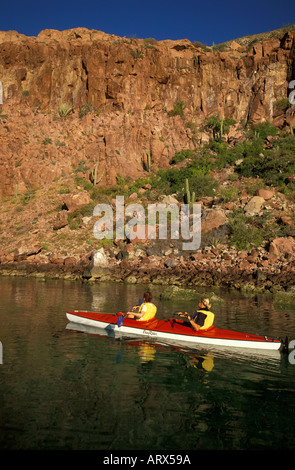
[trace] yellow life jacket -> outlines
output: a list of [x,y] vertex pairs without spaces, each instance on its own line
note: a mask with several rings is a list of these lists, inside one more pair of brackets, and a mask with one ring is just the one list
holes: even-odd
[[155,317],[157,311],[157,307],[154,304],[150,303],[143,303],[140,307],[139,312],[141,312],[143,306],[144,306],[148,307],[146,311],[142,317],[137,320],[142,321],[146,321],[150,320]]
[[199,329],[207,329],[213,325],[214,321],[214,314],[212,312],[205,310],[198,310],[198,314],[200,312],[206,315],[206,320],[205,318],[204,325]]

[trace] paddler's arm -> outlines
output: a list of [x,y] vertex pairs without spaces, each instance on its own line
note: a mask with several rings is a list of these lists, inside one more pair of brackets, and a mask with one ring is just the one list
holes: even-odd
[[143,317],[143,316],[145,313],[145,311],[138,312],[134,312],[135,309],[141,307],[139,306],[135,306],[137,307],[133,307],[133,311],[131,312],[127,312],[126,316],[130,318],[139,318]]
[[133,312],[127,312],[129,313],[133,316],[139,318],[141,318],[144,314],[144,312],[137,313]]
[[133,311],[141,307],[140,306],[140,305],[136,306],[135,305],[132,309],[132,312],[128,311],[126,314],[127,319],[128,317],[130,318],[139,317],[139,318],[143,316],[144,312],[140,313],[136,313]]
[[196,324],[194,320],[193,321],[189,315],[188,317],[187,317],[190,322],[191,325],[195,331],[201,330],[199,329],[201,328],[200,325]]

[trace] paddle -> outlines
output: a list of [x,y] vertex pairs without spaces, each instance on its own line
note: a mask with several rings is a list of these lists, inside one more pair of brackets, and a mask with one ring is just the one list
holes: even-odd
[[[127,314],[120,314],[118,317],[117,322],[117,326],[120,327],[123,325],[124,321],[124,316]],[[133,307],[133,310],[140,307],[143,302],[142,299],[139,299],[139,305],[135,307]]]
[[173,318],[177,317],[186,318],[190,315],[186,312],[179,312],[177,311],[173,313]]
[[193,312],[193,314],[190,314],[186,312],[174,312],[173,317],[174,318],[178,316],[179,317],[185,320],[191,320],[198,321],[199,326],[203,326],[206,318],[206,314],[199,312]]

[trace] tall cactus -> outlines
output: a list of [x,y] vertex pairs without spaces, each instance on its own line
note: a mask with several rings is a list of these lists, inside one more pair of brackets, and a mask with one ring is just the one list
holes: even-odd
[[190,204],[190,197],[189,182],[187,178],[185,180],[185,202],[186,204]]
[[220,139],[222,139],[223,134],[223,130],[224,120],[222,117],[220,124]]
[[144,162],[144,166],[146,170],[146,171],[150,172],[151,170],[151,157],[150,152],[146,152],[146,162]]
[[94,169],[90,171],[92,172],[91,173],[90,178],[94,186],[96,186],[102,179],[105,173],[105,168],[98,179],[97,175],[98,171],[99,159],[98,159]]
[[184,200],[185,198],[185,203],[189,205],[193,204],[195,201],[195,192],[190,193],[189,182],[189,181],[186,177],[185,182],[185,193]]

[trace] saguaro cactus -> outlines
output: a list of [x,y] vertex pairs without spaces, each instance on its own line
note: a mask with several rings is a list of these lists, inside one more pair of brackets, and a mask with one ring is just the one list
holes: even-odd
[[192,205],[195,201],[195,192],[190,193],[189,182],[189,181],[186,177],[185,182],[185,203],[189,205],[192,203]]
[[146,152],[147,158],[147,171],[149,171],[150,173],[151,169],[151,159],[150,152]]
[[91,173],[90,178],[94,186],[96,186],[102,179],[104,175],[105,171],[105,168],[98,179],[97,175],[99,162],[99,160],[98,160],[95,166],[95,169],[90,171],[92,172]]

